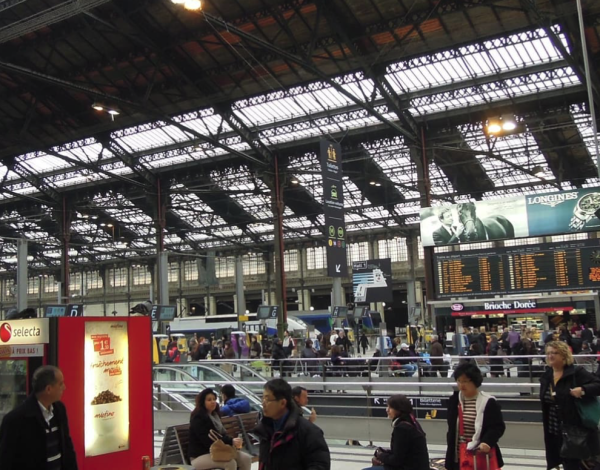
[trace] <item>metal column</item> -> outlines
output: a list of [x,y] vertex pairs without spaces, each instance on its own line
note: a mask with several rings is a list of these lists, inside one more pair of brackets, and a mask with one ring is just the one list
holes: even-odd
[[[331,299],[332,301],[332,312],[334,306],[346,306],[345,295],[342,288],[342,278],[338,277],[333,278],[332,295]],[[338,318],[335,325],[341,327],[343,322],[344,318]]]
[[238,330],[241,330],[241,325],[240,316],[246,315],[246,306],[244,290],[243,267],[242,256],[236,257],[235,272],[235,278],[236,292],[237,304],[238,326]]
[[169,297],[168,274],[168,252],[159,252],[157,259],[157,270],[158,292],[158,303],[162,305],[169,305]]
[[17,290],[16,294],[17,298],[17,309],[20,311],[27,308],[27,299],[28,277],[28,263],[27,259],[28,253],[28,247],[27,240],[23,239],[19,239],[17,243]]

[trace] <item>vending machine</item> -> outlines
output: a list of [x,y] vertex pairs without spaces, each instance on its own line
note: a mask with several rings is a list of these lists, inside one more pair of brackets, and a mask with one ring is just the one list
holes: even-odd
[[49,334],[49,322],[45,319],[28,319],[26,320],[4,321],[0,323],[0,423],[6,414],[25,400],[30,391],[31,379],[34,371],[40,366],[46,363],[47,357]]
[[152,338],[151,319],[147,317],[68,317],[41,318],[0,322],[0,418],[22,402],[31,391],[30,386],[33,373],[41,364],[57,365],[63,371],[66,387],[62,400],[67,410],[71,435],[80,470],[122,469],[141,468],[143,459],[153,460],[153,427]]

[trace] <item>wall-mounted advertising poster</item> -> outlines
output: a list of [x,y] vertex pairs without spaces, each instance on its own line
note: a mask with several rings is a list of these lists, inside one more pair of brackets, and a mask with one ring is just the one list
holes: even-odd
[[352,268],[353,278],[354,300],[356,303],[389,302],[393,300],[392,283],[391,259],[376,259],[374,260],[360,261],[354,262]]
[[461,203],[436,207],[429,207],[421,209],[421,237],[423,246],[436,246],[494,240],[564,234],[600,230],[600,188],[585,188],[580,189],[507,198]]
[[530,236],[540,236],[550,234],[570,233],[584,231],[595,231],[600,230],[600,188],[588,188],[570,191],[526,196]]
[[97,456],[127,450],[129,446],[129,375],[128,352],[128,331],[126,322],[97,322],[91,321],[85,323],[85,349],[84,353],[85,369],[85,403],[84,408],[85,430],[85,456]]
[[452,205],[421,209],[421,238],[423,246],[435,246],[500,239],[525,237],[529,236],[529,229],[525,199],[524,197],[461,203]]

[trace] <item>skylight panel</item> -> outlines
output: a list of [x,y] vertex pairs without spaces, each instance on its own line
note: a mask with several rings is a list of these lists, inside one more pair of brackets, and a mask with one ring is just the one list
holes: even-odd
[[66,151],[57,152],[68,157],[89,163],[92,162],[97,162],[100,156],[104,159],[109,159],[114,157],[111,151],[107,149],[104,149],[101,143],[94,143],[94,144],[78,147],[76,147]]
[[182,142],[189,141],[193,136],[183,131],[179,128],[171,125],[172,126],[166,126],[161,129],[167,136],[175,142]]
[[[222,132],[230,132],[232,129],[227,122],[225,122],[218,114],[182,122],[181,124],[203,135],[215,135],[220,128]],[[187,139],[195,137],[188,135]]]
[[344,184],[344,207],[359,207],[363,205],[362,194],[358,187],[349,179],[344,178],[343,182]]
[[479,77],[496,73],[496,71],[487,54],[485,53],[477,53],[472,55],[467,55],[463,57],[463,61],[466,63],[468,68],[472,71],[475,76]]
[[72,167],[73,165],[60,158],[45,154],[32,158],[28,158],[26,161],[17,159],[21,165],[32,170],[37,174],[41,174],[46,173],[53,170],[65,168]]
[[588,152],[594,161],[596,161],[596,141],[594,135],[591,116],[585,112],[582,106],[574,105],[571,108],[571,113],[579,133],[587,148]]

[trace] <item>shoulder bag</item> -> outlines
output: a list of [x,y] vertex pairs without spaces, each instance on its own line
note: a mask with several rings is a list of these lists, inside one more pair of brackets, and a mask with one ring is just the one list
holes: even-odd
[[226,444],[222,441],[222,436],[213,429],[212,428],[208,435],[213,442],[210,448],[210,453],[211,459],[215,462],[228,462],[235,459],[237,456],[237,450],[234,446]]
[[[597,430],[600,422],[600,402],[598,397],[589,397],[585,396],[580,399],[575,399],[575,403],[583,426],[588,429]],[[575,376],[573,374],[573,388],[577,387]]]
[[[594,416],[596,412],[595,408],[598,403],[596,396],[591,400],[585,400],[585,405],[583,399],[579,399],[569,396],[569,399],[574,400],[582,425],[576,425],[563,423],[562,430],[562,445],[560,451],[560,456],[565,459],[586,460],[592,456],[592,450],[598,447],[593,445],[592,439],[597,439],[597,427],[598,421]],[[575,377],[573,374],[573,388],[577,387]]]

